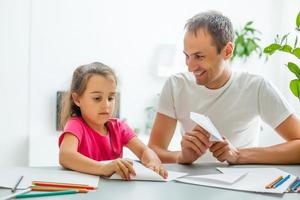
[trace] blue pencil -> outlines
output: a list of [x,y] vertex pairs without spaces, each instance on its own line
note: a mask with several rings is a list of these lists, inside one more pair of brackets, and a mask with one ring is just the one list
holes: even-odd
[[299,180],[297,176],[296,178],[289,186],[287,190],[287,192],[293,191],[292,190],[292,189],[295,185],[295,183],[296,185]]
[[298,179],[296,183],[293,185],[292,190],[295,191],[300,185],[300,179]]
[[288,175],[279,181],[275,184],[274,183],[273,188],[276,188],[282,184],[287,180],[290,178],[290,174]]

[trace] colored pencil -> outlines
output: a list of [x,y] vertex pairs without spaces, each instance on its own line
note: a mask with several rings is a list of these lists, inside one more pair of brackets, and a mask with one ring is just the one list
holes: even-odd
[[32,189],[30,190],[35,191],[57,191],[72,190],[76,190],[80,193],[86,193],[89,191],[86,189],[71,188],[61,187],[54,187],[40,186],[42,187],[38,186],[34,186],[30,188]]
[[287,190],[287,192],[291,192],[293,187],[294,187],[294,186],[298,181],[298,179],[299,181],[298,176],[289,186]]
[[281,185],[289,179],[291,175],[290,174],[288,175],[273,185],[272,188],[276,188]]
[[298,179],[296,183],[293,185],[292,190],[295,191],[296,191],[299,186],[300,188],[300,179]]
[[22,190],[18,192],[5,196],[0,198],[2,200],[6,200],[14,198],[18,195],[19,195],[30,192],[31,190],[31,188],[27,188],[29,189]]
[[51,196],[61,195],[74,194],[79,193],[75,190],[66,190],[64,191],[45,192],[41,193],[23,194],[20,194],[16,195],[15,199],[16,198],[29,198],[36,197]]
[[73,188],[82,189],[93,190],[97,188],[88,185],[76,184],[59,183],[49,182],[33,181],[32,184],[38,186],[43,186],[60,187]]
[[16,184],[12,189],[11,191],[14,193],[17,189],[18,186],[23,178],[23,176],[21,176],[18,180]]
[[272,181],[272,182],[265,186],[266,189],[268,189],[272,188],[274,184],[275,184],[282,179],[283,179],[283,176],[279,176],[279,177]]

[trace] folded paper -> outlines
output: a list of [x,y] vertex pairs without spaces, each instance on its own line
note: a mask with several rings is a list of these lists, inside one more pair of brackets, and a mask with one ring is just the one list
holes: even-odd
[[222,137],[215,126],[213,124],[210,119],[206,116],[193,112],[190,113],[190,118],[196,123],[206,130],[209,134],[210,132],[210,141],[223,141],[223,139]]

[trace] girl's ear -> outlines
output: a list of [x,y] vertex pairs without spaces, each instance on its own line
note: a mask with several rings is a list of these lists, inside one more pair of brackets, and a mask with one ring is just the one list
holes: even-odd
[[76,93],[72,93],[72,98],[75,104],[79,107],[80,107],[80,104],[79,97]]

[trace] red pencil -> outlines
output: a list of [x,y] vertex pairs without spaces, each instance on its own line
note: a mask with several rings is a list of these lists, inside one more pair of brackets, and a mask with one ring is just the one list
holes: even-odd
[[85,189],[90,190],[94,190],[97,188],[88,185],[76,184],[59,183],[49,182],[33,181],[32,184],[38,186],[44,186],[59,187],[72,188]]

